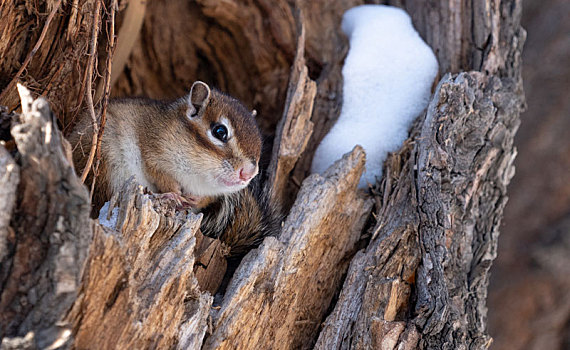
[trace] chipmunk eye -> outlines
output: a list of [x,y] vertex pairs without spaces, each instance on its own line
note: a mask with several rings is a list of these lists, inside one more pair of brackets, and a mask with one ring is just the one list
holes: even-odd
[[217,124],[212,127],[212,135],[216,138],[223,142],[227,142],[228,135],[228,131],[226,127],[222,124]]

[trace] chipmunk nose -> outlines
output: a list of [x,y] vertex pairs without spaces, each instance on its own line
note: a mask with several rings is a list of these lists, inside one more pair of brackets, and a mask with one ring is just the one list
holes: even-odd
[[257,173],[257,165],[253,163],[247,163],[244,167],[240,168],[239,172],[239,176],[240,180],[245,181],[247,181],[254,177]]

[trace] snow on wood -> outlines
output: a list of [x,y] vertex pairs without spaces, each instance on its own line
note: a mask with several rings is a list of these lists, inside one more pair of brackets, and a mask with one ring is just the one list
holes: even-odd
[[[503,209],[506,203],[506,187],[514,173],[513,161],[515,154],[513,140],[519,121],[517,117],[523,102],[510,78],[503,80],[477,72],[444,77],[438,87],[425,117],[414,131],[415,144],[409,143],[389,159],[383,187],[387,200],[377,212],[378,221],[371,243],[353,261],[338,302],[326,321],[317,344],[316,349],[367,349],[385,345],[390,349],[436,348],[450,349],[465,348],[488,348],[491,340],[485,329],[488,270],[496,254],[498,230]],[[470,310],[469,317],[465,317],[465,310]],[[421,333],[421,340],[417,338],[416,332]],[[389,342],[392,337],[398,342]]]
[[344,81],[343,90],[343,103],[340,116],[333,127],[318,147],[313,159],[312,172],[322,172],[337,159],[357,144],[361,145],[367,153],[366,171],[360,182],[360,187],[366,187],[367,183],[374,184],[381,175],[383,162],[389,152],[396,151],[408,136],[408,130],[412,123],[426,107],[431,93],[431,87],[438,70],[438,64],[433,52],[414,29],[410,18],[403,10],[393,7],[381,5],[362,5],[349,10],[344,15],[341,27],[350,40],[350,48],[342,72]]

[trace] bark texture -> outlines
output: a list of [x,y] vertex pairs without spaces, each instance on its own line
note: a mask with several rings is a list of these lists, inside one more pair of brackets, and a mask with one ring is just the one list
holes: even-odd
[[179,213],[173,217],[165,216],[159,208],[154,208],[152,199],[143,193],[143,188],[133,183],[127,183],[119,198],[114,198],[118,207],[114,214],[114,222],[107,222],[110,226],[99,227],[95,232],[83,274],[81,287],[75,303],[66,318],[73,328],[74,348],[85,349],[94,347],[123,349],[170,348],[197,348],[202,342],[207,326],[207,318],[213,298],[206,292],[201,292],[194,274],[196,239],[201,217]]
[[124,73],[119,79],[114,91],[114,95],[145,95],[155,98],[174,98],[188,92],[194,80],[202,80],[230,93],[258,111],[264,117],[260,119],[264,130],[274,130],[282,111],[291,62],[294,56],[296,44],[296,25],[290,6],[286,1],[263,0],[254,2],[246,1],[216,1],[208,0],[186,1],[169,1],[158,0],[149,2],[141,34],[141,40],[136,43]]
[[[20,87],[22,110],[19,120],[12,128],[12,134],[18,146],[18,165],[14,164],[4,147],[2,153],[4,165],[1,188],[6,192],[6,204],[14,203],[9,227],[3,227],[0,242],[4,247],[0,264],[1,283],[0,288],[0,336],[24,336],[32,331],[37,347],[44,348],[70,335],[57,323],[76,298],[82,267],[92,238],[93,226],[89,217],[90,203],[87,191],[76,175],[72,165],[68,145],[59,132],[46,100],[42,99],[33,100],[28,90]],[[13,190],[17,188],[15,203]]]
[[[520,73],[520,55],[525,34],[520,25],[521,1],[392,2],[409,10],[419,31],[437,53],[442,76],[426,113],[418,118],[403,148],[387,158],[383,180],[371,196],[355,190],[365,163],[365,152],[358,146],[323,174],[306,177],[314,149],[337,118],[342,101],[341,66],[348,46],[338,27],[343,11],[363,1],[181,1],[155,1],[146,4],[140,37],[113,91],[118,94],[178,97],[198,78],[217,85],[258,110],[264,133],[275,137],[266,184],[292,205],[279,237],[271,237],[245,257],[214,308],[212,295],[225,271],[223,247],[203,240],[197,231],[200,218],[170,210],[131,183],[115,201],[118,205],[117,223],[109,226],[89,219],[89,196],[75,176],[53,116],[44,99],[33,101],[27,92],[22,94],[22,113],[12,130],[16,148],[0,151],[0,197],[6,200],[0,220],[0,245],[8,248],[0,255],[2,347],[45,347],[58,341],[66,348],[280,348],[485,349],[490,345],[486,322],[487,273],[496,254],[498,231],[506,199],[506,187],[514,173],[514,137],[524,103]],[[103,19],[106,11],[87,20],[91,2],[79,7],[57,2],[46,12],[60,14],[43,23],[84,23],[82,40],[66,41],[73,53],[84,54],[94,21]],[[79,97],[93,92],[77,78],[62,98],[42,79],[41,88],[57,106],[66,106],[59,120],[65,127]],[[20,45],[8,75],[17,78],[17,70],[36,62],[41,55],[25,62],[31,51]],[[15,106],[10,80],[2,83],[0,102]],[[47,36],[55,49],[68,34],[62,28]],[[2,13],[30,20],[36,14],[19,8]],[[50,73],[22,69],[26,81]],[[105,52],[106,37],[99,34],[99,50]],[[64,56],[65,68],[79,58]],[[136,35],[138,25],[129,25],[128,36]],[[377,205],[373,220],[370,216],[373,199]]]
[[517,116],[523,100],[513,92],[512,82],[478,73],[463,73],[457,76],[446,76],[439,84],[424,120],[417,127],[416,143],[407,147],[388,161],[387,174],[383,184],[384,202],[377,213],[380,218],[369,246],[354,259],[338,302],[325,324],[316,347],[320,349],[349,348],[417,348],[486,348],[491,343],[486,331],[486,302],[489,266],[495,257],[500,218],[506,201],[506,186],[514,173],[514,159],[513,138],[519,122]]
[[297,51],[291,71],[285,107],[281,121],[277,126],[271,161],[268,168],[269,177],[268,181],[272,186],[272,192],[281,203],[288,205],[291,200],[286,195],[290,173],[305,150],[312,134],[314,125],[311,119],[316,92],[316,83],[309,77],[305,57],[306,33],[302,18],[298,18],[299,36],[297,42]]
[[491,281],[489,289],[489,332],[494,339],[493,348],[498,350],[549,349],[570,349],[570,270],[570,184],[567,173],[570,168],[570,139],[567,135],[570,128],[570,57],[570,41],[567,34],[570,30],[570,2],[562,0],[527,0],[524,5],[522,24],[528,31],[528,37],[523,54],[523,73],[525,92],[528,97],[528,110],[521,115],[521,126],[514,141],[519,153],[515,162],[517,172],[509,188],[509,202],[505,208],[504,225],[501,229],[498,256],[491,271]]
[[204,349],[226,349],[309,348],[320,323],[341,280],[346,256],[353,249],[365,222],[372,203],[358,194],[356,188],[364,167],[365,158],[363,150],[358,147],[330,168],[323,176],[314,175],[306,179],[278,239],[268,237],[258,249],[247,256],[234,275],[220,310],[213,314],[214,330],[204,345]]
[[6,106],[11,110],[18,108],[20,101],[16,88],[16,82],[23,82],[34,94],[46,97],[62,125],[67,126],[72,124],[74,118],[80,111],[85,93],[89,87],[85,87],[88,62],[88,43],[93,39],[90,34],[95,21],[101,21],[103,15],[95,16],[94,12],[96,0],[78,0],[72,1],[50,0],[35,3],[27,1],[11,0],[0,3],[0,12],[2,19],[0,27],[0,105]]

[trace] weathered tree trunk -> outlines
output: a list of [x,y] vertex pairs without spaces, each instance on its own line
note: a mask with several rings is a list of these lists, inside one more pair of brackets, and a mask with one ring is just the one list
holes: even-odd
[[[12,132],[16,148],[0,145],[0,311],[2,347],[149,348],[379,348],[487,348],[491,340],[486,331],[486,297],[489,268],[495,256],[498,230],[506,198],[506,187],[513,174],[513,139],[524,102],[520,73],[520,55],[525,32],[519,26],[521,1],[404,2],[420,32],[432,47],[440,62],[441,78],[425,115],[419,117],[402,149],[389,157],[378,191],[373,197],[355,190],[364,166],[365,153],[358,146],[323,174],[306,177],[315,147],[337,118],[342,99],[341,65],[348,46],[338,27],[343,11],[363,1],[155,1],[147,4],[142,30],[113,94],[145,94],[155,98],[180,96],[196,78],[212,82],[259,110],[264,133],[275,136],[267,180],[276,195],[291,206],[279,236],[267,238],[262,245],[244,258],[216,307],[210,292],[223,271],[223,247],[205,242],[198,230],[200,217],[172,212],[131,183],[117,199],[117,223],[105,226],[89,219],[89,197],[70,166],[64,143],[44,99],[33,101],[25,89],[21,89],[22,114],[13,120]],[[108,10],[91,16],[96,1],[49,3],[39,11],[2,4],[2,16],[21,24],[3,30],[1,57],[11,58],[1,66],[0,103],[12,109],[18,105],[12,81],[21,79],[49,98],[63,127],[72,124],[72,116],[83,95],[96,87],[83,84],[89,71],[84,64],[94,22],[106,20]],[[45,37],[24,31],[39,13],[49,13],[40,20],[47,29]],[[128,23],[126,38],[136,37],[138,26],[126,17],[117,23]],[[106,57],[107,38],[98,35],[100,57]],[[80,67],[77,80],[65,80],[62,72],[75,72]],[[370,216],[373,199],[377,202],[372,226]],[[5,38],[20,38],[16,44],[7,45]],[[41,42],[35,54],[30,42]]]
[[0,336],[24,335],[32,331],[36,333],[36,346],[43,348],[70,334],[59,323],[68,308],[75,300],[80,284],[80,274],[96,225],[89,218],[90,205],[88,192],[75,174],[71,161],[69,146],[58,130],[46,100],[40,99],[33,101],[27,89],[20,87],[22,112],[18,122],[11,130],[18,147],[18,166],[2,146],[2,163],[8,165],[3,170],[4,174],[1,186],[6,192],[3,203],[12,208],[11,220],[0,231],[0,244],[3,248],[0,264],[1,284],[0,317],[1,323]]
[[498,256],[492,267],[488,301],[489,313],[489,330],[494,339],[493,346],[494,350],[519,350],[570,349],[570,247],[570,183],[567,175],[570,168],[570,140],[567,136],[570,129],[570,64],[570,40],[565,40],[570,32],[570,21],[557,19],[570,18],[570,2],[562,0],[525,0],[522,23],[528,29],[528,37],[523,54],[523,74],[528,110],[521,115],[521,125],[515,141],[518,153],[515,163],[517,173],[509,187],[509,202],[505,210],[499,243]]
[[496,242],[501,213],[506,201],[506,186],[513,174],[513,136],[518,125],[517,112],[522,102],[512,90],[510,83],[479,73],[463,73],[455,77],[447,76],[440,82],[425,118],[419,125],[415,144],[407,147],[389,161],[382,189],[383,200],[378,212],[380,218],[369,246],[354,259],[338,302],[325,323],[317,344],[318,349],[387,347],[396,348],[400,342],[406,350],[416,348],[418,341],[421,348],[485,348],[491,343],[486,331],[486,300],[489,268],[496,255]]
[[141,186],[131,183],[126,186],[118,202],[119,209],[115,214],[115,222],[95,232],[83,273],[81,287],[75,303],[66,318],[74,333],[74,347],[84,349],[95,347],[124,349],[169,348],[178,345],[182,348],[198,348],[202,342],[207,326],[207,319],[212,300],[210,294],[201,292],[194,274],[194,264],[200,218],[194,215],[169,217],[161,214],[161,209],[154,206],[150,195],[143,195]]

